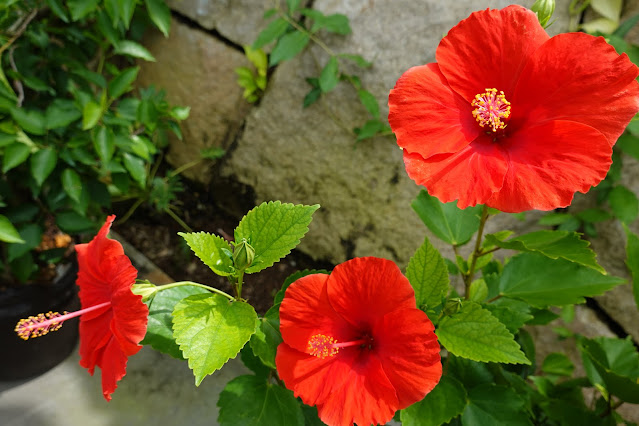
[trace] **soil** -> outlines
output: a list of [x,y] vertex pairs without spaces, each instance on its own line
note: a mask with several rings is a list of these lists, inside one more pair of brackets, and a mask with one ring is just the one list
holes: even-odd
[[[176,281],[188,280],[212,286],[234,295],[234,291],[225,277],[220,277],[214,273],[194,255],[186,243],[177,233],[188,232],[166,213],[161,213],[144,204],[127,221],[114,224],[114,229],[169,276]],[[273,305],[273,298],[287,277],[300,270],[309,269],[332,269],[333,265],[326,262],[316,261],[299,251],[293,250],[289,255],[271,267],[255,274],[245,275],[242,297],[248,301],[261,316]],[[185,191],[178,196],[181,202],[179,216],[194,232],[205,231],[232,240],[234,230],[241,218],[230,214],[217,204],[211,193],[197,189],[193,183],[184,182]],[[129,205],[114,206],[115,214],[123,218]]]

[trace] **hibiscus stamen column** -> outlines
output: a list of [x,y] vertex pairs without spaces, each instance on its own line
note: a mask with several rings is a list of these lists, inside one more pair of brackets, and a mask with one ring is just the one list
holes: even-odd
[[339,351],[340,348],[355,346],[366,347],[372,348],[372,339],[360,339],[352,341],[339,343],[332,337],[322,334],[313,335],[309,340],[308,345],[309,354],[323,359],[324,358],[336,355]]
[[25,340],[32,338],[43,336],[51,332],[59,330],[62,326],[64,321],[71,319],[96,310],[110,306],[111,302],[104,302],[81,310],[70,313],[65,312],[62,315],[57,312],[49,312],[45,314],[39,314],[35,316],[30,316],[25,319],[21,319],[16,325],[15,330],[19,337]]
[[497,94],[497,89],[493,88],[486,88],[484,93],[477,94],[471,104],[475,108],[472,113],[478,123],[482,127],[489,126],[493,132],[505,129],[506,123],[501,119],[506,119],[510,117],[511,109],[511,103],[506,100],[503,90]]

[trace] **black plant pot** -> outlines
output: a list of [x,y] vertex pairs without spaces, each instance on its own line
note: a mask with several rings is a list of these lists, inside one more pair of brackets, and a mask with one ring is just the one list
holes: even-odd
[[17,380],[30,378],[42,374],[57,365],[69,356],[76,346],[78,339],[78,319],[74,318],[65,322],[60,330],[44,336],[23,341],[13,330],[20,319],[51,311],[60,313],[78,310],[80,306],[75,282],[77,275],[77,264],[74,262],[69,264],[60,266],[61,270],[55,282],[44,284],[32,284],[16,287],[0,288],[0,380]]

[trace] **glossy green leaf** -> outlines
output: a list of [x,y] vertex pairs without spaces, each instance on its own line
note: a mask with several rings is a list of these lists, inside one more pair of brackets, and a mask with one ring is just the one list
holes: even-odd
[[171,20],[171,12],[169,8],[166,4],[164,0],[145,0],[145,2],[148,14],[155,26],[163,33],[165,37],[168,37],[170,28]]
[[20,235],[9,219],[5,215],[0,215],[0,241],[8,243],[26,243],[20,236]]
[[433,308],[438,306],[442,303],[442,299],[448,291],[450,282],[447,268],[440,253],[434,247],[426,237],[424,242],[409,261],[406,271],[406,276],[411,284],[415,292],[417,307],[425,306],[429,308]]
[[46,119],[44,113],[39,110],[14,107],[10,111],[12,117],[21,128],[27,133],[34,135],[44,135],[46,132]]
[[462,426],[476,426],[480,425],[503,426],[533,426],[525,409],[525,402],[512,388],[500,385],[490,384],[485,384],[472,388],[468,393],[468,404],[464,410],[461,419]]
[[271,373],[272,369],[264,365],[261,361],[253,352],[253,351],[249,345],[245,345],[240,352],[240,357],[244,365],[248,368],[255,373],[255,375],[261,378],[266,379],[269,375]]
[[179,359],[183,359],[182,353],[179,348],[173,335],[172,320],[172,314],[176,304],[181,300],[189,296],[196,294],[209,294],[208,290],[193,286],[181,286],[164,290],[157,292],[149,302],[147,302],[149,309],[147,332],[141,344],[151,346],[156,350],[168,354],[173,357]]
[[570,377],[574,371],[575,367],[571,360],[563,353],[551,353],[546,356],[543,362],[541,368],[543,372],[550,375],[563,376]]
[[117,6],[118,14],[120,18],[124,24],[125,27],[128,31],[136,6],[137,0],[117,0]]
[[141,158],[135,155],[127,153],[122,154],[124,166],[131,176],[138,184],[142,188],[146,188],[147,172],[146,165],[145,161]]
[[252,46],[253,49],[258,49],[276,40],[285,33],[289,25],[287,21],[283,18],[277,18],[269,23],[269,24],[265,29],[261,31]]
[[69,9],[73,21],[77,21],[83,18],[90,13],[96,10],[99,0],[67,0],[67,6]]
[[136,66],[125,69],[108,83],[108,91],[110,99],[114,99],[118,98],[131,89],[131,86],[136,79],[140,68],[139,66]]
[[2,168],[3,174],[14,168],[18,166],[26,161],[30,154],[30,148],[26,145],[22,143],[14,143],[5,147],[4,149],[2,161]]
[[88,231],[95,231],[95,223],[91,220],[81,215],[74,211],[69,211],[67,212],[61,212],[56,215],[56,223],[61,230],[70,234],[75,234]]
[[87,130],[93,128],[98,122],[101,118],[103,113],[102,107],[97,103],[93,101],[90,101],[85,104],[82,113],[83,118],[82,125],[83,130]]
[[452,377],[444,374],[435,388],[421,401],[401,410],[401,421],[403,426],[438,426],[447,422],[462,413],[467,403],[467,393],[463,386],[459,381]]
[[[301,52],[306,46],[310,40],[308,35],[304,33],[296,31],[293,31],[282,36],[273,49],[269,58],[269,65],[273,66],[283,61],[291,59]],[[253,47],[256,47],[255,43]]]
[[457,356],[481,362],[490,362],[530,364],[512,335],[502,323],[488,311],[475,302],[464,302],[460,311],[451,316],[444,316],[439,322],[436,333],[440,342],[448,351]]
[[47,3],[53,13],[65,23],[68,23],[69,21],[66,11],[63,6],[61,2],[61,0],[47,0]]
[[55,168],[58,158],[57,151],[51,147],[47,147],[38,151],[31,156],[30,163],[31,174],[40,187]]
[[210,234],[206,232],[201,232],[185,233],[179,232],[178,234],[185,240],[191,249],[202,262],[211,268],[212,271],[221,276],[228,276],[234,273],[233,261],[231,256],[233,251],[230,245],[226,240],[219,236]]
[[111,128],[100,126],[93,134],[93,146],[101,162],[105,165],[110,161],[115,151],[115,145],[114,136]]
[[467,243],[479,227],[482,206],[469,207],[463,210],[459,209],[454,202],[446,203],[442,203],[436,198],[430,195],[423,189],[418,196],[411,204],[421,219],[432,232],[440,239],[450,244],[459,246]]
[[262,378],[251,375],[244,375],[235,378],[229,382],[221,393],[217,404],[220,409],[218,418],[219,426],[305,426],[304,417],[299,403],[290,390],[268,382]]
[[261,362],[272,369],[276,369],[275,360],[278,345],[283,342],[279,328],[280,323],[279,318],[279,305],[273,305],[266,313],[263,318],[259,318],[259,324],[254,335],[250,338],[250,345],[254,354],[260,358]]
[[621,278],[601,274],[593,269],[562,259],[552,259],[537,253],[522,253],[512,258],[505,266],[499,282],[499,292],[503,296],[519,299],[537,307],[558,306],[570,304],[583,303],[586,297],[598,295],[624,282]]
[[255,251],[254,260],[250,267],[246,269],[246,273],[254,273],[269,267],[290,253],[290,251],[298,245],[301,239],[308,231],[308,227],[312,219],[312,214],[319,208],[318,204],[310,206],[289,204],[278,201],[264,202],[247,213],[234,231],[235,242],[245,239],[251,244]]
[[618,185],[611,190],[608,196],[608,201],[614,215],[624,223],[628,224],[634,221],[639,213],[639,201],[634,193],[624,186]]
[[156,61],[152,54],[143,46],[136,42],[129,40],[124,40],[119,42],[114,52],[115,54],[124,55],[152,62]]
[[63,188],[67,195],[76,202],[80,201],[82,190],[82,181],[78,173],[74,169],[68,168],[62,172],[61,177]]
[[11,262],[36,248],[42,240],[42,229],[39,224],[29,223],[31,224],[26,224],[19,228],[19,232],[20,238],[25,242],[21,243],[11,244],[7,246],[7,261]]
[[190,296],[178,302],[173,312],[173,327],[175,339],[194,374],[196,386],[200,385],[204,377],[221,368],[230,358],[234,358],[248,341],[255,331],[257,324],[257,315],[252,307],[247,303],[238,301],[230,302],[226,297],[213,293]]
[[488,288],[485,281],[482,277],[481,279],[474,280],[471,284],[468,289],[468,294],[467,298],[472,301],[480,303],[484,301],[488,295]]
[[503,248],[527,252],[536,252],[552,259],[563,259],[591,268],[605,274],[605,270],[597,263],[595,254],[593,250],[589,248],[590,244],[588,241],[581,239],[579,234],[575,232],[561,231],[541,230],[516,237],[506,241],[502,240],[496,235],[489,234],[485,236],[487,243]]
[[336,86],[339,81],[339,66],[337,58],[335,56],[331,56],[324,68],[323,68],[319,78],[319,85],[322,92],[325,93],[332,91]]
[[46,129],[52,129],[66,127],[82,117],[82,113],[73,101],[57,98],[47,108],[45,113]]
[[[114,25],[107,11],[103,10],[97,14],[97,27],[104,37],[107,39],[111,46],[116,47],[121,37],[118,31],[114,27]],[[106,2],[108,5],[108,0]]]

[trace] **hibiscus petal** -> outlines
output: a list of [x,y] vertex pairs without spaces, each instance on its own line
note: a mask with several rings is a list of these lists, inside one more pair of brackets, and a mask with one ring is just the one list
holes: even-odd
[[111,401],[111,395],[117,387],[117,382],[123,378],[126,373],[127,356],[122,353],[116,340],[112,339],[107,346],[100,361],[99,366],[101,370],[103,395],[107,401]]
[[399,402],[399,409],[403,409],[414,403],[423,399],[425,395],[433,389],[439,381],[442,374],[442,368],[440,356],[440,349],[434,330],[434,326],[425,313],[417,309],[412,309],[392,312],[381,318],[373,327],[374,345],[373,353],[379,358],[386,374],[396,391]]
[[110,330],[110,325],[112,317],[112,312],[110,308],[107,312],[102,312],[102,315],[88,319],[83,316],[80,319],[79,330],[80,338],[79,353],[81,358],[79,362],[81,366],[88,369],[91,376],[103,350],[112,337]]
[[432,63],[411,68],[400,77],[389,96],[389,123],[397,138],[398,145],[410,153],[417,153],[426,158],[436,154],[458,152],[478,136],[480,129],[472,115],[472,106],[449,87],[437,64]]
[[452,89],[464,97],[468,102],[472,101],[476,94],[483,93],[486,88],[494,88],[505,93],[509,101],[521,72],[529,58],[549,37],[539,23],[535,13],[521,6],[513,5],[500,10],[487,10],[475,12],[450,30],[440,43],[436,51],[436,58],[442,72]]
[[389,260],[372,257],[362,257],[353,259],[336,266],[329,277],[326,287],[330,303],[335,311],[361,331],[365,331],[370,328],[375,319],[397,309],[416,308],[414,291],[407,279],[401,272],[395,263]]
[[512,99],[512,126],[517,127],[535,125],[547,120],[565,120],[576,121],[593,127],[605,135],[610,145],[614,144],[632,118],[639,110],[639,83],[635,80],[639,73],[639,68],[632,63],[625,54],[620,55],[601,37],[596,37],[582,33],[569,33],[555,36],[545,43],[536,51],[523,71]]
[[507,169],[507,164],[500,146],[487,136],[483,135],[474,141],[460,152],[453,154],[442,154],[425,159],[417,154],[404,153],[404,161],[409,177],[418,184],[425,186],[430,195],[437,197],[442,202],[450,202],[458,199],[458,207],[463,209],[467,207],[485,203],[495,192],[501,189]]
[[508,169],[502,189],[487,201],[487,205],[505,212],[520,212],[533,209],[549,210],[570,205],[575,191],[586,192],[605,177],[611,164],[612,149],[604,135],[592,127],[576,122],[558,120],[546,122],[538,126],[522,129],[502,141],[508,157]]
[[340,342],[351,341],[357,339],[356,330],[339,315],[334,310],[328,300],[326,285],[329,275],[323,274],[312,274],[299,279],[289,286],[280,307],[280,329],[284,342],[299,351],[306,352],[309,340],[313,335],[322,334],[336,339]]

